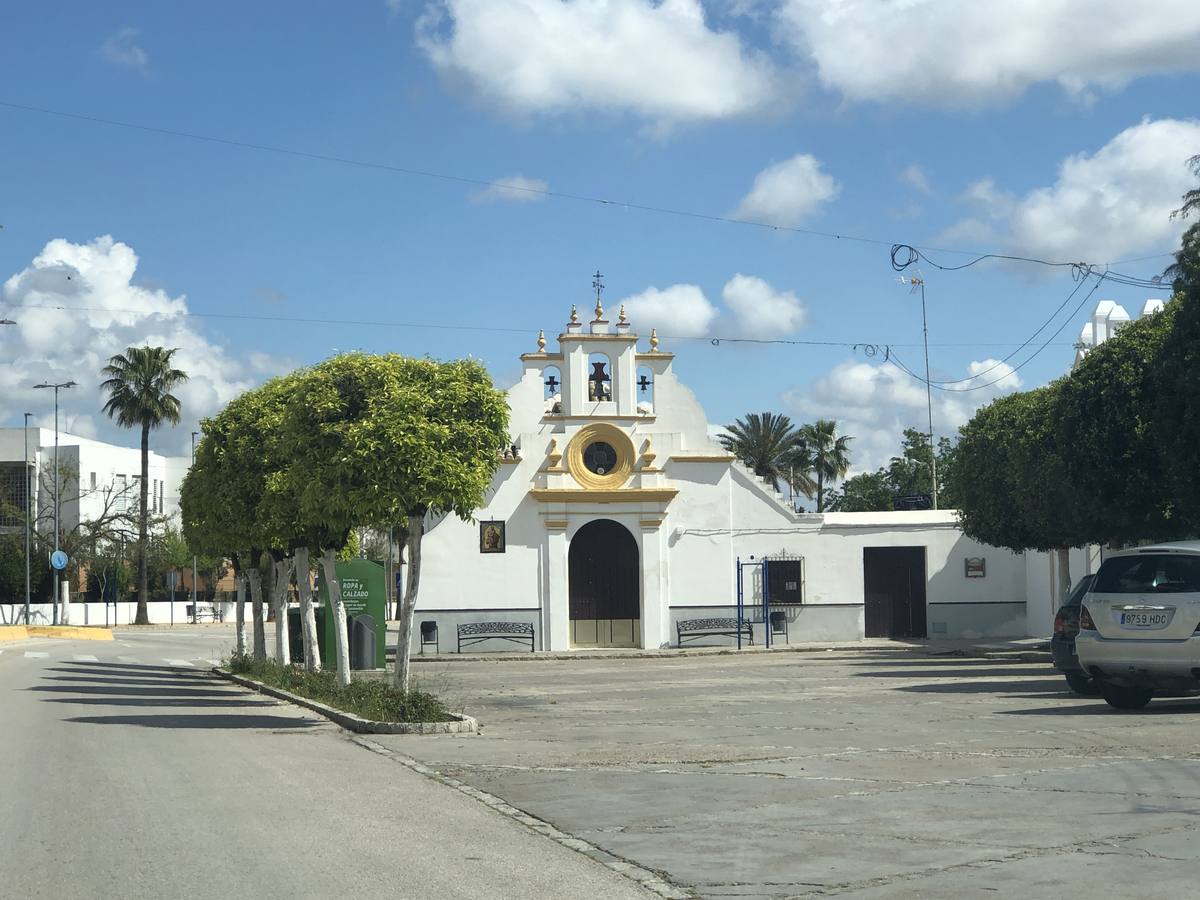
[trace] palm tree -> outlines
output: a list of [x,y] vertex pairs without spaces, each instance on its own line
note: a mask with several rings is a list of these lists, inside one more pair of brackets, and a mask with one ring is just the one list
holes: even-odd
[[100,386],[110,394],[102,410],[124,428],[141,427],[141,463],[138,552],[138,602],[135,624],[148,624],[148,580],[147,565],[149,432],[165,423],[178,424],[181,420],[179,399],[169,392],[188,379],[187,373],[171,367],[171,359],[176,350],[159,347],[128,347],[124,354],[112,356],[101,374],[109,376]]
[[815,423],[806,424],[799,429],[798,440],[805,446],[811,459],[812,469],[816,482],[817,512],[823,512],[826,486],[846,474],[849,468],[849,442],[854,438],[847,436],[837,436],[837,422],[833,420],[818,419]]
[[789,458],[796,448],[797,433],[788,416],[766,412],[761,414],[751,413],[725,428],[728,433],[720,438],[722,445],[761,477],[770,479],[777,489],[781,481],[787,481],[789,472]]
[[[1172,212],[1171,219],[1178,217],[1186,218],[1193,212],[1200,212],[1200,187],[1190,189],[1183,194],[1181,207]],[[1200,179],[1200,153],[1187,159],[1187,167]]]

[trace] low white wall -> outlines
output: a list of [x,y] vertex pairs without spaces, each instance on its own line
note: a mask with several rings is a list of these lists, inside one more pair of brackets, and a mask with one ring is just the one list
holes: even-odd
[[[100,626],[128,625],[135,621],[137,606],[136,602],[122,602],[115,604],[72,602],[68,605],[67,616],[60,624]],[[185,601],[152,601],[147,604],[151,624],[188,624],[191,620],[188,614],[189,603]],[[218,601],[212,605],[202,601],[200,605],[202,613],[199,622],[231,621],[235,619],[235,603]],[[53,605],[45,603],[30,605],[30,624],[53,624]],[[23,604],[0,604],[0,624],[23,623],[24,609]],[[206,612],[210,606],[216,609],[216,617]]]

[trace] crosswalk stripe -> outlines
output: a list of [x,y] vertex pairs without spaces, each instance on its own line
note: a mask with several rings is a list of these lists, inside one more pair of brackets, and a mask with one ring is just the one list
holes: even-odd
[[120,662],[136,664],[140,663],[140,660],[138,658],[129,656],[118,656],[117,658]]
[[99,662],[98,658],[93,655],[77,654],[73,656],[74,661],[79,662],[86,662],[95,663]]
[[192,663],[186,660],[174,659],[163,659],[168,665],[180,667],[194,667]]
[[24,656],[26,658],[44,658],[48,657],[48,653],[43,651],[25,651]]

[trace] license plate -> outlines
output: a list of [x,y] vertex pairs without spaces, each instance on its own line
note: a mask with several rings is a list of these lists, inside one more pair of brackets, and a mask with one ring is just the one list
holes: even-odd
[[1121,613],[1120,624],[1125,627],[1146,628],[1164,627],[1169,623],[1171,616],[1166,612],[1152,612],[1148,613],[1136,612]]

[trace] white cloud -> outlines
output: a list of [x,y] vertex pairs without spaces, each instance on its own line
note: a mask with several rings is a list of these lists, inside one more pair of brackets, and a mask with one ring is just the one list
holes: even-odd
[[768,167],[757,174],[750,191],[742,200],[734,214],[738,218],[782,226],[795,226],[816,211],[820,206],[836,197],[840,191],[840,187],[833,177],[824,172],[819,161],[810,154],[799,154],[787,160]]
[[911,164],[903,170],[900,176],[900,180],[922,193],[929,194],[933,192],[927,175],[919,165]]
[[1124,130],[1093,155],[1077,154],[1062,161],[1055,184],[1032,191],[1018,202],[1009,219],[1011,247],[1021,253],[1059,260],[1083,260],[1105,262],[1147,251],[1171,249],[1187,223],[1170,219],[1170,212],[1180,205],[1180,195],[1195,183],[1184,162],[1200,148],[1200,121],[1165,119],[1144,122]]
[[473,194],[471,198],[474,202],[491,202],[496,201],[519,202],[535,202],[545,199],[545,194],[549,189],[548,183],[542,179],[532,178],[519,174],[515,174],[497,179],[485,188]]
[[438,70],[449,79],[465,83],[485,101],[517,114],[559,113],[597,110],[632,113],[663,128],[677,123],[726,119],[767,111],[779,105],[783,91],[777,71],[766,55],[747,48],[736,33],[711,30],[698,0],[432,0],[417,23],[417,42]]
[[104,400],[99,389],[100,371],[110,357],[132,345],[154,345],[179,348],[173,361],[191,376],[177,391],[183,408],[183,421],[173,434],[155,434],[154,443],[168,452],[183,453],[199,418],[210,415],[261,377],[281,371],[282,363],[265,354],[254,354],[248,366],[195,330],[183,315],[188,309],[185,296],[172,297],[161,289],[151,289],[133,282],[139,260],[132,248],[105,235],[83,245],[59,238],[49,242],[31,264],[2,284],[3,314],[19,324],[0,328],[0,421],[20,416],[23,411],[42,411],[51,399],[31,386],[40,381],[76,381],[80,386],[60,394],[66,424],[77,433],[97,435],[123,444],[134,440],[128,431],[117,428],[99,412]]
[[[796,387],[785,393],[784,400],[793,419],[800,421],[828,418],[838,421],[839,433],[852,435],[852,473],[871,471],[886,464],[891,457],[899,454],[903,431],[907,426],[926,431],[928,416],[925,383],[906,374],[890,362],[880,363],[850,360],[837,365],[828,373],[801,387]],[[979,407],[1002,395],[1021,388],[1021,379],[1007,363],[988,358],[968,365],[968,381],[952,385],[954,391],[934,391],[932,399],[935,437],[954,435]]]
[[628,318],[638,332],[645,335],[654,327],[661,337],[685,338],[718,335],[725,337],[771,338],[793,333],[807,323],[808,313],[806,306],[793,292],[778,290],[762,278],[737,273],[723,286],[724,309],[709,300],[700,287],[690,284],[675,284],[663,289],[652,287],[617,302],[624,305]]
[[1185,163],[1200,145],[1200,120],[1146,120],[1121,132],[1093,154],[1081,153],[1070,156],[1059,165],[1057,181],[1019,196],[998,188],[989,177],[972,183],[959,199],[974,211],[942,232],[937,238],[938,243],[1001,244],[1007,252],[1057,261],[1084,261],[1099,264],[1138,254],[1172,249],[1187,223],[1169,216],[1180,204],[1180,196],[1195,183]]
[[647,334],[650,328],[656,328],[662,337],[696,337],[708,334],[712,324],[718,314],[718,310],[707,298],[698,286],[689,284],[676,284],[661,290],[652,287],[622,300],[629,320],[637,328],[640,322],[642,330]]
[[140,32],[137,28],[126,26],[119,29],[107,38],[100,47],[100,55],[115,66],[132,69],[145,74],[148,66],[148,56],[144,49],[137,44],[136,40]]
[[764,339],[793,333],[807,323],[808,313],[803,303],[791,291],[778,291],[763,279],[738,273],[724,286],[722,297],[736,318],[738,335]]
[[1008,0],[1003,4],[951,0],[782,0],[778,17],[783,33],[803,57],[811,59],[821,82],[851,100],[915,102],[934,105],[965,106],[1004,101],[1041,82],[1058,82],[1067,93],[1087,101],[1095,88],[1117,89],[1136,77],[1153,74],[1200,71],[1200,5],[1193,0],[1156,0],[1151,8],[1124,0]]

